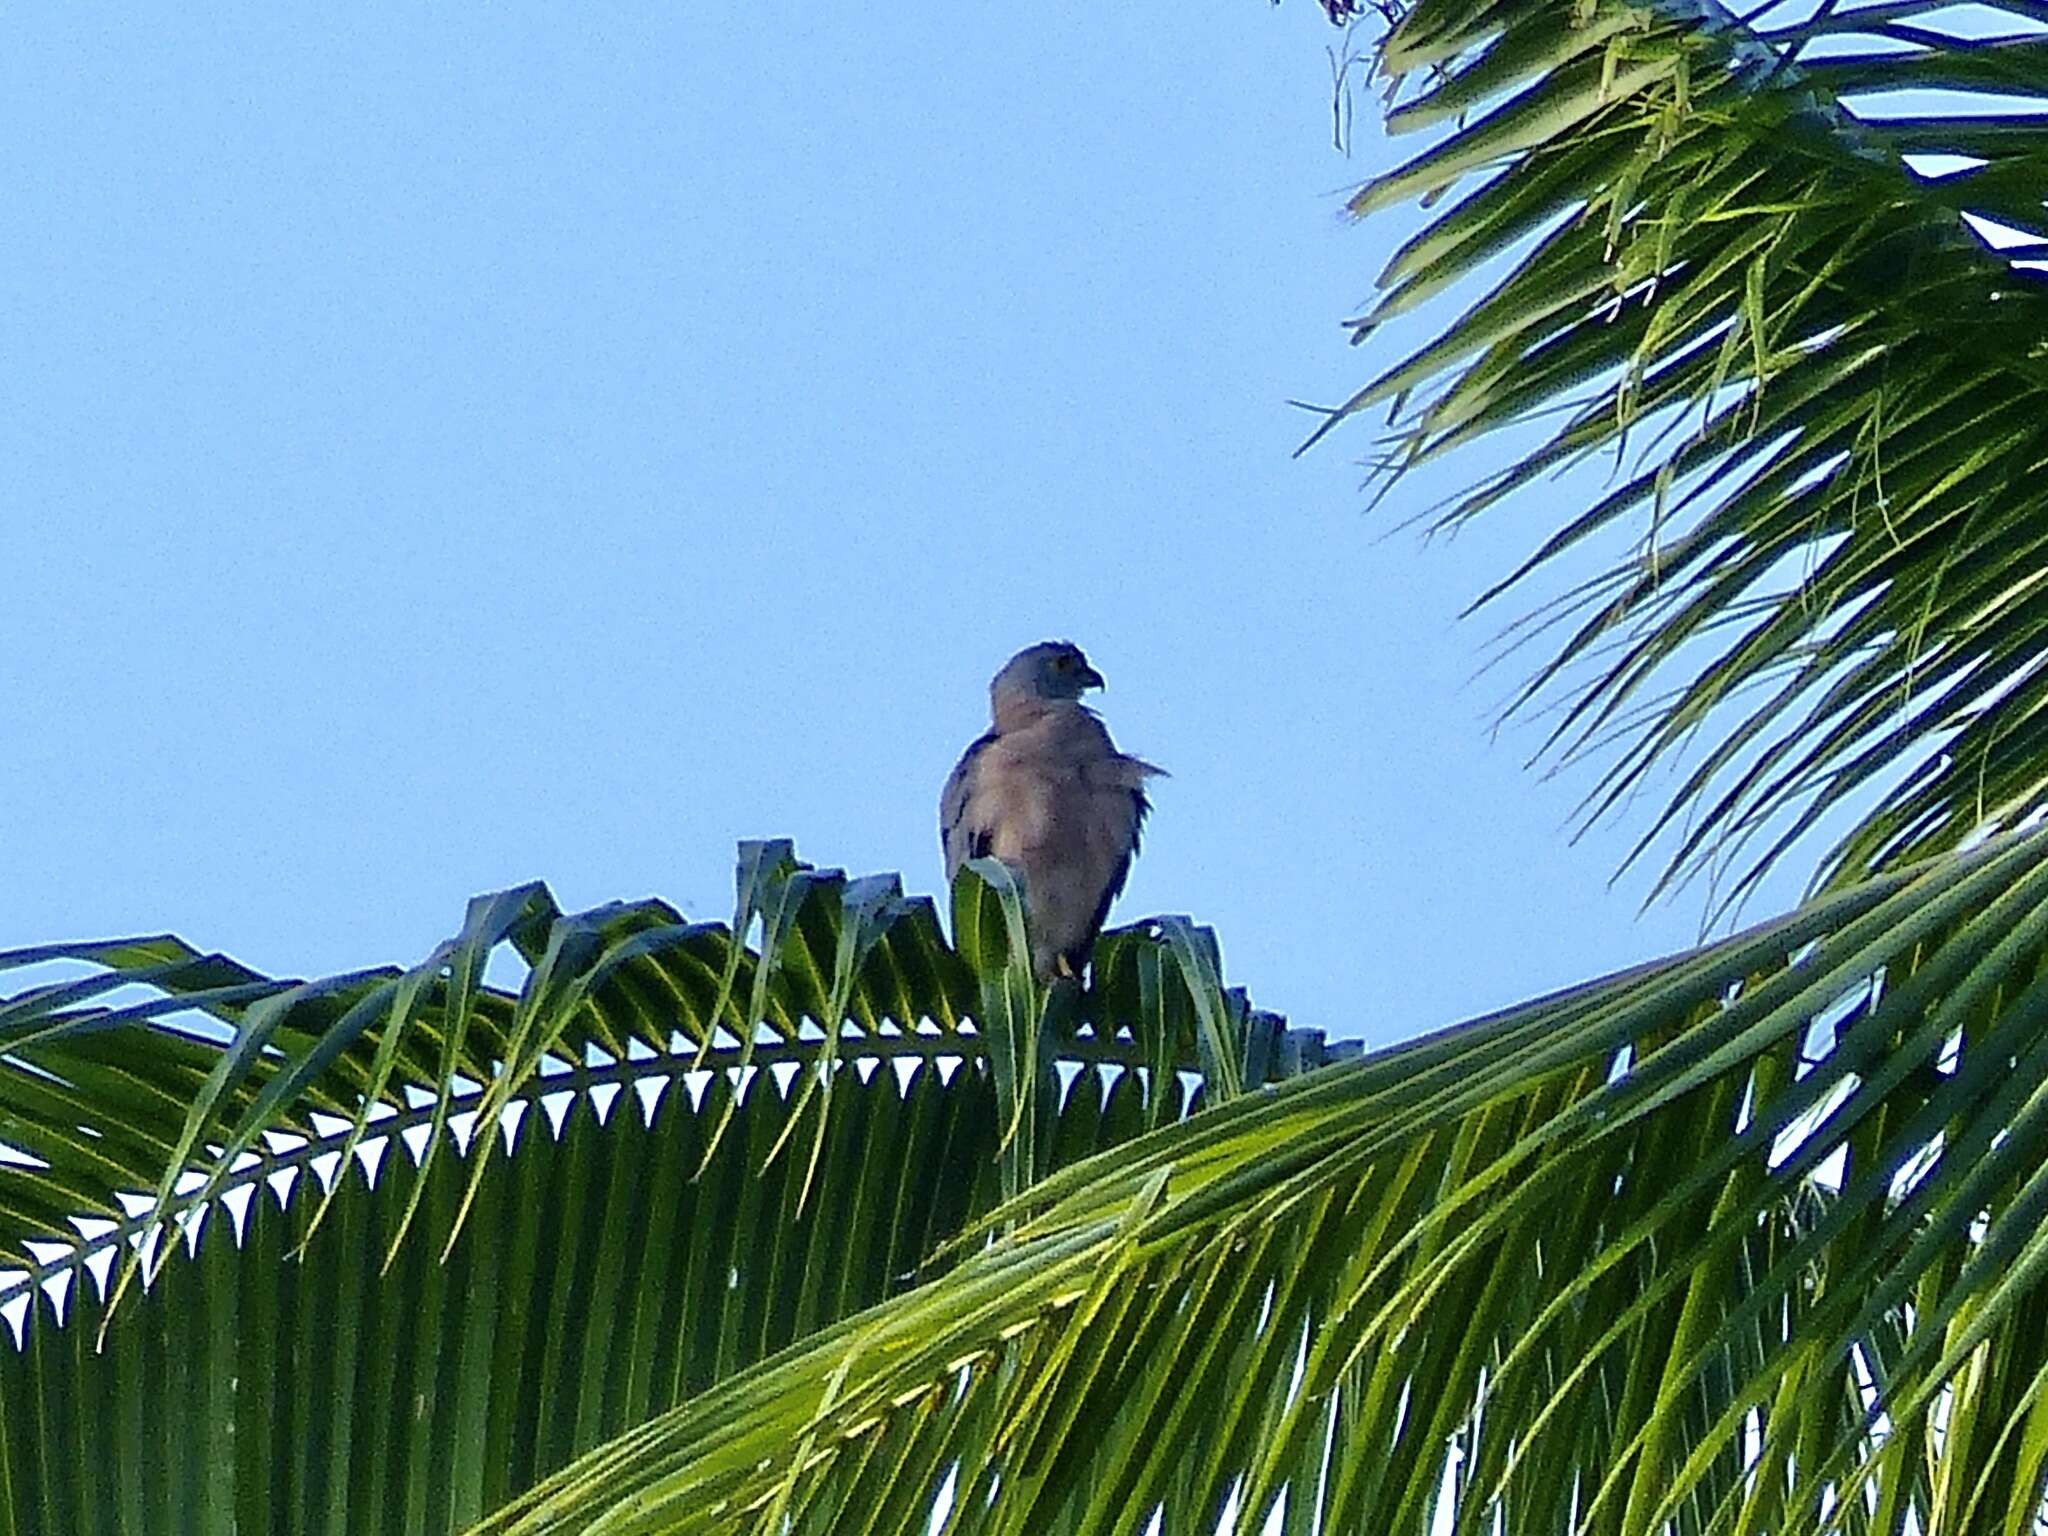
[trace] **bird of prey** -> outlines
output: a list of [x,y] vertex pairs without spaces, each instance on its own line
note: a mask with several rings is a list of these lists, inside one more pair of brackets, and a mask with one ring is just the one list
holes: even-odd
[[949,883],[970,858],[992,855],[1021,875],[1034,969],[1041,982],[1081,973],[1112,901],[1124,886],[1149,806],[1143,781],[1165,771],[1117,751],[1099,716],[1079,701],[1085,690],[1103,687],[1103,680],[1071,642],[1045,642],[1018,652],[991,682],[992,729],[970,745],[946,781],[940,800],[941,835]]

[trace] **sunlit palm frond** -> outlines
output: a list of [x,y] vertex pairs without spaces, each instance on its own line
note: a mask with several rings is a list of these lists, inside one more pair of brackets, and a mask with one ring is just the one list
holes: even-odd
[[2031,1529],[2048,1483],[2041,1401],[2048,1365],[2042,1282],[2048,1275],[2048,834],[2031,834],[1866,881],[1743,936],[1253,1094],[1049,1177],[1000,1212],[939,1281],[828,1328],[576,1463],[478,1529],[511,1534],[837,1530],[863,1490],[887,1485],[900,1511],[952,1510],[955,1531],[1130,1531],[1160,1511],[1165,1532],[1260,1531],[1276,1506],[1294,1531],[1623,1530]]
[[1545,527],[1528,563],[1486,593],[1489,600],[1570,550],[1625,534],[1634,546],[1576,594],[1577,626],[1519,700],[1564,699],[1551,747],[1605,761],[1588,813],[1613,807],[1663,762],[1683,762],[1684,778],[1643,845],[1668,834],[1666,879],[1725,867],[1731,900],[1816,825],[1833,837],[1822,874],[1838,879],[1961,844],[1981,824],[2012,825],[2047,802],[2048,674],[2048,282],[2048,159],[2048,13],[2034,0],[1961,8],[1931,0],[1873,5],[1771,3],[1738,16],[1713,0],[1416,0],[1378,43],[1377,63],[1396,89],[1387,126],[1435,134],[1431,147],[1357,193],[1355,212],[1458,194],[1390,259],[1357,340],[1449,291],[1477,296],[1437,337],[1359,390],[1322,429],[1382,404],[1395,411],[1395,475],[1502,428],[1567,408],[1563,425],[1441,513],[1439,527],[1489,513],[1557,468],[1612,454],[1617,481]]

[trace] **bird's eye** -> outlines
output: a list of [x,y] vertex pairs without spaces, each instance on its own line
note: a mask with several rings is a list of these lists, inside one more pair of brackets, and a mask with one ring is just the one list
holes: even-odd
[[1075,662],[1071,654],[1061,653],[1054,658],[1053,665],[1056,670],[1063,671],[1071,671]]

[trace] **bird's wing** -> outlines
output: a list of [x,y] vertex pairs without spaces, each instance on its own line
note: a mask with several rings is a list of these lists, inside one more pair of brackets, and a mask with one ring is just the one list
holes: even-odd
[[1143,823],[1151,804],[1143,786],[1147,777],[1164,775],[1165,771],[1141,760],[1111,749],[1086,763],[1084,777],[1088,785],[1082,831],[1094,878],[1101,882],[1101,890],[1087,928],[1087,943],[1091,945],[1108,914],[1110,906],[1125,887],[1133,860],[1140,849]]
[[1145,779],[1161,770],[1117,751],[1093,712],[1078,709],[1048,723],[1043,762],[1053,781],[1056,806],[1026,880],[1036,935],[1052,956],[1063,956],[1075,971],[1084,963],[1113,900],[1125,886],[1149,804],[1143,788]]
[[988,853],[991,830],[987,825],[983,807],[977,804],[976,787],[978,758],[996,739],[994,731],[984,735],[969,746],[946,780],[940,799],[940,834],[949,886],[967,860]]

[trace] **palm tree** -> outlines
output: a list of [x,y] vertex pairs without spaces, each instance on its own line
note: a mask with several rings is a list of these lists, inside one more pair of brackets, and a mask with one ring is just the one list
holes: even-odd
[[[458,934],[413,967],[286,984],[164,938],[14,953],[29,980],[0,1005],[0,1138],[29,1157],[0,1180],[0,1246],[26,1347],[0,1350],[0,1502],[16,1530],[916,1531],[942,1515],[956,1531],[2032,1531],[2048,1489],[2048,845],[2040,627],[2048,610],[2048,295],[1997,231],[2041,232],[2048,137],[2039,120],[1958,109],[1881,120],[1855,102],[1899,86],[2048,96],[2048,6],[1997,0],[2013,37],[1944,25],[1938,0],[1734,15],[1712,0],[1416,0],[1376,33],[1392,125],[1436,138],[1353,207],[1429,199],[1430,224],[1394,256],[1359,336],[1441,294],[1477,297],[1328,416],[1323,432],[1385,403],[1387,476],[1512,424],[1561,423],[1439,515],[1440,527],[1492,512],[1555,467],[1637,447],[1616,485],[1557,519],[1488,601],[1568,549],[1629,532],[1614,564],[1514,631],[1561,632],[1522,701],[1556,708],[1555,753],[1598,763],[1594,815],[1679,765],[1666,810],[1644,830],[1669,882],[1710,875],[1731,904],[1785,857],[1820,848],[1806,905],[1727,939],[1382,1051],[1343,1060],[1222,988],[1207,935],[1166,918],[1104,937],[1087,993],[1034,988],[1015,887],[988,862],[962,873],[949,945],[929,903],[799,864],[786,844],[742,845],[733,924],[689,926],[656,903],[564,915],[538,886],[477,899]],[[509,948],[525,963],[518,990],[484,984],[486,960]]]

